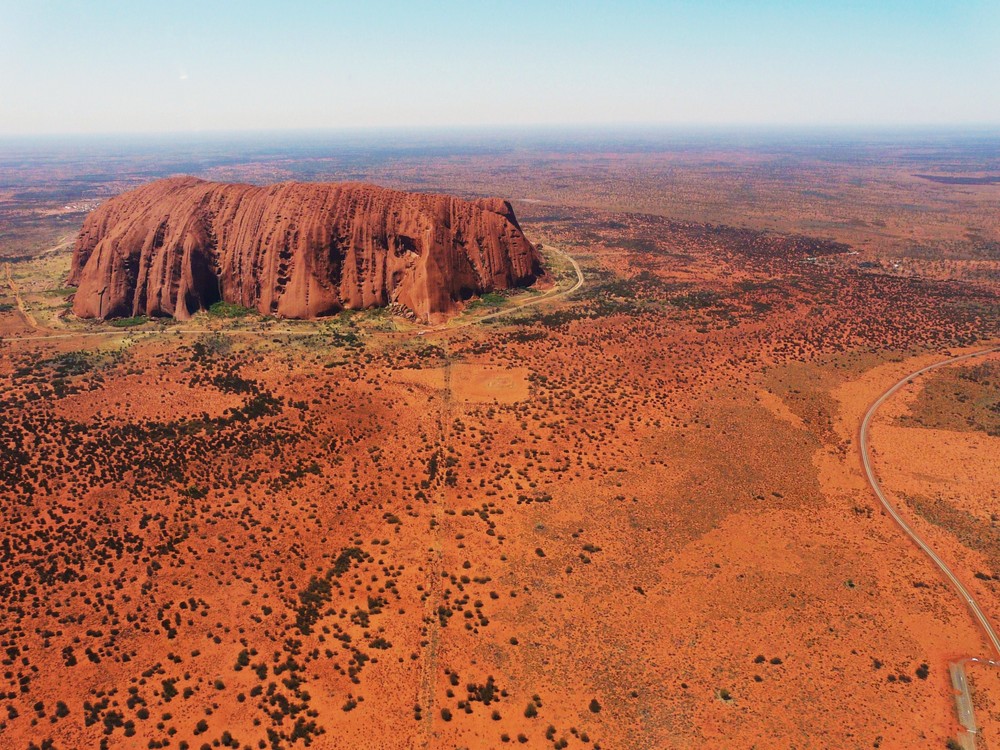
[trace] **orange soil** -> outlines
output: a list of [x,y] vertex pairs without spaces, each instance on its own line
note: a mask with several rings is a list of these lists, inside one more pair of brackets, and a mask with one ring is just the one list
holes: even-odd
[[[55,747],[197,747],[234,738],[239,747],[367,748],[520,746],[632,748],[742,747],[940,748],[957,729],[946,663],[986,648],[961,602],[870,496],[857,457],[857,425],[871,401],[904,373],[998,332],[965,305],[996,303],[995,291],[892,279],[800,260],[812,247],[755,240],[616,214],[582,212],[577,225],[547,220],[527,229],[579,256],[589,281],[575,298],[540,307],[525,323],[507,321],[419,338],[346,325],[358,346],[321,332],[312,340],[240,335],[237,346],[214,353],[196,339],[141,339],[110,364],[67,372],[59,352],[97,347],[92,340],[4,344],[0,380],[4,512],[0,517],[0,592],[3,607],[0,736],[16,749],[51,738]],[[877,467],[891,496],[946,486],[957,507],[985,518],[995,437],[902,427],[894,421],[910,397],[904,392],[881,412],[871,432]],[[946,530],[916,519],[915,524],[996,612],[995,584],[970,579],[985,561]],[[659,244],[624,248],[585,238],[613,223],[617,239],[661,237]],[[993,690],[975,669],[973,677],[986,722]]]

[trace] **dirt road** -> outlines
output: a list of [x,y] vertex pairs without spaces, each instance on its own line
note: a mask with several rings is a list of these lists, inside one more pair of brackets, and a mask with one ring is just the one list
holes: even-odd
[[15,298],[18,309],[30,326],[34,329],[38,329],[38,322],[27,308],[21,296],[20,291],[13,278],[10,263],[5,263],[4,265],[7,282]]

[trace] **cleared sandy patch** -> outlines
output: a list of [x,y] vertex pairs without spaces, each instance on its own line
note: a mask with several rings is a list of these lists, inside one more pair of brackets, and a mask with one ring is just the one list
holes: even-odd
[[798,429],[805,429],[806,427],[804,423],[800,417],[792,412],[784,401],[776,395],[762,389],[757,391],[756,395],[758,402],[766,408],[775,416],[785,422]]
[[452,367],[451,379],[455,400],[471,403],[491,403],[495,401],[499,403],[510,404],[526,399],[529,395],[528,368],[523,367],[507,369],[476,364],[457,364]]

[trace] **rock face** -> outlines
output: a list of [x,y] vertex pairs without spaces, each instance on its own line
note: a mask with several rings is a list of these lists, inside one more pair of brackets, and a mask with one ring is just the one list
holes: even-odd
[[409,193],[358,183],[284,183],[267,187],[214,183],[184,176],[157,181],[107,201],[88,216],[76,242],[69,284],[78,287],[72,309],[79,317],[100,318],[140,315],[186,318],[220,300],[288,318],[316,318],[342,310],[401,304],[422,320],[435,320],[456,309],[460,301],[485,292],[529,285],[544,275],[539,254],[522,233],[509,203],[499,199],[467,201],[447,196]]

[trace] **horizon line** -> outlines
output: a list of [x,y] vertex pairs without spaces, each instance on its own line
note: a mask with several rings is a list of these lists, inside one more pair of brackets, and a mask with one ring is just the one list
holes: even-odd
[[638,122],[624,121],[620,122],[557,123],[495,123],[431,125],[347,125],[304,127],[260,128],[215,128],[160,130],[0,132],[0,140],[15,140],[75,138],[239,136],[268,135],[354,135],[396,133],[428,134],[443,133],[461,134],[494,133],[568,132],[601,134],[626,133],[681,133],[714,132],[718,133],[807,132],[811,131],[864,133],[917,132],[972,132],[995,131],[1000,136],[1000,122],[859,122],[855,123],[843,122]]

